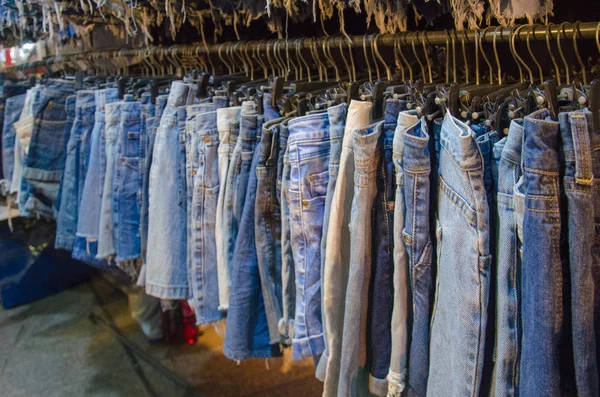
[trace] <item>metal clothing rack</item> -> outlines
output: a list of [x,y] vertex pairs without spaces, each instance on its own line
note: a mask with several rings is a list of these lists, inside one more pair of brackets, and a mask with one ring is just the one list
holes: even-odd
[[198,43],[187,45],[176,45],[168,47],[151,46],[140,49],[118,49],[86,52],[77,54],[63,55],[48,58],[43,61],[23,64],[16,66],[17,70],[29,69],[44,65],[48,66],[57,63],[89,58],[98,60],[119,57],[129,57],[138,55],[160,53],[179,56],[185,54],[216,54],[220,57],[223,50],[259,51],[294,47],[300,49],[312,49],[325,46],[347,46],[351,48],[360,48],[366,45],[375,45],[384,47],[422,45],[446,45],[457,42],[465,44],[474,43],[489,43],[531,40],[535,41],[565,39],[594,39],[600,48],[600,22],[564,22],[560,24],[539,25],[519,25],[512,27],[488,27],[483,29],[405,32],[394,34],[378,34],[358,36],[333,36],[314,38],[304,38],[284,40],[264,40],[228,42],[216,44]]

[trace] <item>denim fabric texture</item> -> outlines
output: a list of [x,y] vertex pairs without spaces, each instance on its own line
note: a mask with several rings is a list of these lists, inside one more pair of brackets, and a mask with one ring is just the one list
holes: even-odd
[[353,148],[353,142],[354,130],[370,124],[372,112],[372,103],[352,100],[348,108],[340,161],[340,165],[330,212],[327,238],[324,277],[322,281],[323,289],[323,313],[325,325],[327,329],[326,335],[327,339],[326,349],[320,358],[317,370],[317,377],[324,380],[323,396],[337,396],[341,361],[346,290],[350,263],[350,223],[354,193],[354,176],[355,170]]
[[429,210],[431,159],[427,124],[423,118],[418,124],[403,131],[404,149],[403,161],[404,181],[404,195],[406,208],[404,229],[401,231],[408,260],[409,277],[412,294],[412,328],[409,358],[408,391],[408,396],[425,396],[427,392],[427,385],[429,362],[430,321],[433,298],[432,250],[430,232],[430,208]]
[[255,230],[258,265],[260,280],[271,344],[278,344],[282,341],[278,326],[279,320],[283,317],[282,308],[282,270],[281,237],[281,212],[276,192],[277,176],[277,165],[279,154],[279,142],[280,124],[284,119],[273,119],[271,123],[267,122],[264,127],[260,145],[257,149],[259,158],[256,170],[257,180],[255,215]]
[[[155,114],[157,105],[150,103],[142,105],[141,116],[142,114],[142,127],[144,130],[146,138],[145,155],[142,166],[143,177],[142,182],[142,190],[140,222],[140,242],[142,259],[145,264],[146,259],[148,232],[148,202],[149,182],[150,168],[152,160],[155,136]],[[160,100],[166,102],[167,98],[166,96],[156,98],[157,104]]]
[[66,119],[66,99],[73,91],[73,83],[56,80],[49,80],[44,87],[39,98],[34,105],[34,112],[35,120],[27,155],[24,160],[24,166],[22,170],[22,177],[31,185],[27,192],[24,208],[28,214],[50,217],[54,216],[54,202],[56,201],[61,177],[65,167],[65,153],[63,149]]
[[149,222],[145,288],[148,294],[164,299],[188,299],[189,295],[186,255],[187,249],[187,225],[186,204],[187,199],[185,157],[185,131],[178,126],[185,121],[185,112],[178,112],[178,108],[183,110],[187,104],[193,103],[197,89],[196,85],[191,85],[180,82],[173,82],[169,97],[156,133],[152,165],[150,170],[149,193]]
[[519,396],[560,396],[560,361],[558,344],[563,330],[563,309],[562,294],[563,282],[560,246],[561,224],[559,186],[560,164],[558,151],[560,135],[559,124],[550,120],[550,112],[545,108],[525,117],[524,125],[523,154],[522,164],[523,174],[516,186],[522,190],[525,196],[523,222],[523,252],[521,278],[522,308],[522,343],[519,380]]
[[96,258],[112,261],[116,253],[114,237],[113,218],[113,192],[112,185],[116,159],[116,146],[119,133],[120,123],[120,109],[123,102],[110,103],[105,105],[105,129],[104,127],[106,165],[104,176],[104,182],[100,210],[99,232],[98,239],[98,252]]
[[239,229],[249,175],[249,170],[256,141],[256,132],[249,130],[249,126],[256,128],[254,120],[256,112],[254,102],[242,102],[239,130],[234,121],[230,127],[238,130],[238,137],[232,153],[227,173],[223,210],[225,224],[222,229],[222,238],[224,242],[220,256],[221,260],[220,268],[223,276],[228,278],[227,287],[220,292],[220,310],[228,311],[231,286],[232,260]]
[[264,119],[265,123],[279,118],[281,117],[279,113],[279,109],[275,107],[272,106],[272,94],[270,93],[264,93],[263,97],[263,101]]
[[14,127],[14,123],[19,120],[24,106],[26,94],[22,94],[11,98],[7,98],[5,102],[2,131],[2,165],[3,178],[11,182],[12,178],[14,165],[16,131]]
[[[272,141],[269,130],[270,124],[266,124],[264,142],[261,137],[262,132],[259,128],[259,116],[242,114],[240,136],[244,150],[242,154],[249,153],[248,149],[256,143],[258,147],[252,153],[245,199],[239,225],[239,231],[231,261],[231,292],[227,317],[227,325],[224,344],[224,354],[228,357],[235,360],[242,360],[252,358],[268,358],[279,354],[279,344],[271,344],[265,309],[265,305],[262,292],[255,235],[255,208],[258,182],[257,171],[262,145],[270,145]],[[249,139],[253,135],[254,140]]]
[[288,151],[290,166],[289,204],[290,216],[290,234],[295,267],[296,287],[296,301],[292,355],[292,359],[301,359],[322,354],[325,346],[324,342],[321,312],[321,271],[320,252],[325,202],[329,177],[328,167],[330,154],[329,119],[327,113],[322,113],[295,118],[288,123],[289,130]]
[[494,145],[495,157],[499,157],[498,170],[498,183],[497,202],[498,218],[497,231],[498,241],[496,249],[497,262],[496,333],[496,351],[494,377],[494,392],[496,396],[513,397],[517,395],[518,387],[518,378],[521,324],[519,304],[520,304],[520,275],[521,267],[519,238],[517,232],[517,221],[515,209],[514,190],[516,184],[522,174],[521,166],[523,133],[523,119],[511,121],[509,135]]
[[562,183],[566,198],[566,204],[568,244],[568,260],[570,272],[572,345],[575,371],[575,382],[577,394],[581,396],[599,396],[598,371],[596,352],[596,339],[594,327],[594,296],[595,292],[592,272],[592,248],[594,240],[594,219],[588,215],[594,212],[593,190],[592,145],[591,113],[577,111],[558,114],[562,141],[563,178]]
[[193,194],[191,212],[191,241],[187,241],[190,248],[191,260],[190,279],[191,297],[188,304],[194,309],[197,324],[205,324],[220,320],[224,314],[218,310],[219,302],[217,258],[217,250],[215,234],[215,228],[218,193],[219,195],[218,159],[219,137],[217,129],[217,111],[197,114],[194,119],[194,134],[196,138],[196,143],[191,149],[197,153],[196,162],[193,166]]
[[290,165],[288,148],[289,128],[288,126],[289,120],[285,120],[281,123],[279,135],[279,154],[277,179],[278,177],[279,203],[281,210],[281,259],[282,267],[281,271],[282,275],[282,317],[279,322],[278,326],[282,340],[285,345],[291,345],[294,334],[294,325],[296,297],[295,269],[291,241],[289,198],[290,170]]
[[394,263],[393,280],[394,289],[393,306],[391,321],[391,350],[389,372],[387,377],[388,383],[388,396],[393,397],[400,397],[406,388],[408,355],[409,315],[408,309],[410,296],[408,276],[409,272],[407,253],[402,236],[402,231],[405,225],[406,200],[405,196],[403,160],[404,152],[404,131],[416,125],[419,121],[415,110],[399,112],[396,129],[393,140],[393,158],[396,182],[394,213],[393,224],[393,259]]
[[437,242],[437,275],[435,300],[431,325],[429,372],[427,387],[427,396],[451,395],[456,396],[478,396],[484,357],[484,345],[487,320],[487,311],[491,257],[489,253],[489,211],[485,193],[483,158],[475,140],[475,135],[470,128],[447,113],[442,126],[440,144],[438,220],[439,224],[436,232]]
[[[594,324],[596,339],[596,359],[597,365],[600,365],[600,292],[597,290],[600,285],[600,151],[595,149],[592,152],[592,170],[594,175],[593,184],[594,222],[595,230],[592,248],[592,277],[595,288],[594,292]],[[592,148],[600,147],[600,126],[594,124],[593,120],[588,115],[588,128],[591,132],[591,142]]]
[[80,202],[83,190],[83,186],[85,175],[81,172],[86,168],[81,165],[82,136],[92,130],[94,125],[95,111],[95,96],[94,91],[88,90],[81,90],[77,92],[75,118],[67,146],[66,159],[63,178],[62,196],[60,202],[60,208],[58,214],[55,247],[72,251],[75,244]]
[[228,245],[225,239],[231,223],[231,208],[225,208],[227,194],[232,195],[228,190],[227,177],[233,153],[238,137],[240,115],[241,113],[241,107],[231,107],[227,108],[217,109],[217,129],[219,137],[218,158],[219,190],[217,202],[215,226],[215,237],[217,254],[216,259],[218,275],[219,310],[224,311],[228,305],[230,283],[228,262],[229,260],[229,254],[226,249]]
[[338,395],[349,396],[360,396],[367,395],[369,387],[369,371],[367,367],[367,345],[369,289],[372,267],[372,212],[377,191],[377,170],[383,154],[384,134],[384,121],[353,131],[353,148],[355,168],[354,179],[354,195],[352,203],[352,213],[350,223],[350,244],[351,250],[348,282],[345,300],[345,307],[343,331],[343,342],[341,353],[340,377],[338,388]]
[[[75,118],[76,110],[76,95],[69,95],[66,100],[66,116],[65,131],[65,135],[63,143],[63,148],[66,154],[69,140]],[[58,193],[57,195],[57,199],[54,204],[55,216],[58,220],[58,213],[60,209],[60,204],[62,197],[62,192],[64,180],[64,172],[60,180]],[[25,108],[23,110],[25,113]]]
[[120,107],[120,116],[118,133],[115,148],[115,158],[112,185],[112,209],[113,229],[116,252],[115,260],[118,266],[128,274],[136,276],[140,266],[137,262],[141,255],[140,228],[142,177],[140,162],[143,162],[143,138],[141,124],[141,102],[123,101]]
[[399,113],[402,109],[404,103],[395,99],[387,99],[385,105],[383,136],[383,148],[377,169],[377,195],[373,204],[372,259],[371,281],[369,287],[369,306],[367,334],[367,365],[370,370],[369,389],[372,394],[379,396],[386,396],[388,391],[388,383],[386,379],[389,371],[391,350],[391,321],[394,301],[393,297],[394,293],[393,276],[394,271],[393,252],[393,224],[395,204],[395,193],[396,185],[393,158],[393,140]]

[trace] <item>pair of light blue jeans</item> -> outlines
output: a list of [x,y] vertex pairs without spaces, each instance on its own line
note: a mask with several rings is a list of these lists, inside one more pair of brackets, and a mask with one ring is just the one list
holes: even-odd
[[189,299],[187,261],[187,204],[185,156],[185,112],[177,111],[194,102],[197,86],[178,81],[172,83],[169,97],[156,133],[153,156],[149,180],[149,206],[147,259],[145,269],[145,287],[148,294],[164,299]]
[[437,244],[437,274],[435,299],[431,327],[429,369],[427,396],[451,395],[456,396],[478,396],[482,374],[489,293],[491,256],[489,250],[489,212],[484,183],[484,162],[473,131],[466,125],[447,113],[443,121],[440,138],[438,225],[436,232]]

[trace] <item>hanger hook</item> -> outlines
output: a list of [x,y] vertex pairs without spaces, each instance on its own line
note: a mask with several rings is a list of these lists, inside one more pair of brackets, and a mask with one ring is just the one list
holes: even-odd
[[373,62],[376,72],[377,76],[377,80],[381,80],[381,76],[377,59],[375,53],[375,48],[374,43],[376,40],[379,34],[375,34],[370,36],[370,44],[371,54]]
[[[517,64],[519,70],[520,82],[524,81],[523,71],[521,65],[523,63],[522,60],[516,51],[515,46],[515,39],[519,32],[519,31],[522,27],[523,26],[518,26],[511,32],[510,39],[509,47],[514,60]],[[533,85],[533,79],[531,75],[531,82]]]
[[300,59],[306,68],[308,80],[311,83],[312,79],[310,68],[304,57],[302,55],[303,39],[298,39],[298,44],[297,49]]
[[373,47],[375,54],[377,58],[383,65],[386,71],[386,76],[388,81],[392,81],[392,75],[391,70],[381,55],[378,48],[379,35],[375,35],[372,40],[373,40]]
[[457,84],[457,76],[456,57],[455,46],[456,30],[451,30],[452,34],[450,34],[452,48],[452,52],[453,72],[453,82]]
[[500,30],[500,35],[502,35],[502,27],[499,26],[494,29],[493,46],[494,54],[498,71],[498,85],[502,85],[502,76],[500,60],[498,55],[496,43],[498,34],[497,33],[499,28]]
[[363,41],[362,39],[363,48],[365,59],[365,61],[367,65],[367,70],[369,78],[369,81],[372,81],[372,73],[369,58],[368,60],[368,55],[366,47],[366,40],[367,34],[363,35]]
[[417,32],[414,32],[415,36],[411,41],[411,44],[413,52],[420,66],[423,78],[423,81],[426,83],[427,79],[424,66],[420,59],[416,50],[415,41],[419,40],[418,39],[419,31],[415,31]]
[[[463,29],[463,34],[461,40],[461,46],[463,55],[463,59],[465,68],[465,81],[468,85],[469,81],[469,77],[470,75],[468,62],[465,45],[465,40],[469,41],[468,40],[465,29],[464,31]],[[456,35],[456,30],[455,33]]]
[[538,24],[534,24],[527,30],[526,43],[527,47],[530,55],[537,67],[539,72],[540,83],[544,82],[543,81],[543,71],[541,66],[539,62],[535,56],[531,48],[530,41],[530,36],[533,35],[535,39],[535,30],[536,26],[540,26]]
[[[409,71],[409,80],[413,82],[413,71],[412,67],[405,56],[402,50],[402,38],[405,38],[408,33],[409,32],[403,32],[399,38],[398,46],[398,50],[402,59],[407,67]],[[403,44],[407,44],[405,39]]]
[[487,32],[490,28],[491,27],[488,27],[483,30],[479,36],[479,45],[481,53],[484,59],[488,66],[490,75],[490,84],[493,85],[494,83],[493,74],[493,69],[492,65],[483,48],[483,41],[485,37]]
[[600,22],[597,24],[595,37],[596,41],[596,44],[599,52],[600,52]]
[[425,56],[427,67],[427,68],[429,75],[429,81],[430,85],[433,81],[432,76],[432,69],[427,49],[425,41],[428,32],[424,31],[422,32],[421,41],[422,45]]
[[559,54],[562,60],[565,67],[565,72],[566,84],[570,85],[570,76],[568,63],[564,55],[560,41],[561,32],[566,37],[565,26],[569,23],[565,22],[564,22],[559,25],[559,30],[557,33],[557,44],[559,52]]
[[553,38],[551,30],[553,25],[554,24],[550,23],[546,26],[546,38],[545,38],[547,49],[554,67],[555,73],[555,77],[559,86],[562,84],[561,79],[560,70],[556,61],[556,59],[552,50],[550,40]]
[[583,76],[583,84],[587,86],[587,74],[585,69],[585,65],[580,55],[577,44],[577,38],[580,33],[580,26],[581,22],[580,21],[576,21],[573,28],[573,45],[575,54],[579,64],[581,68],[581,73]]

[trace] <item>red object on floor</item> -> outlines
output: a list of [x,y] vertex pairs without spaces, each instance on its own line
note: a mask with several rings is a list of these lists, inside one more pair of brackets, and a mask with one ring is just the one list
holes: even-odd
[[163,344],[180,344],[184,343],[192,345],[197,341],[198,335],[196,324],[196,320],[194,312],[190,307],[186,301],[179,301],[172,310],[169,310],[162,313]]
[[193,345],[197,340],[198,335],[197,333],[195,313],[194,312],[186,301],[183,301],[182,304],[183,328],[184,339],[188,344]]
[[12,66],[12,59],[10,53],[10,48],[6,48],[4,49],[5,53],[5,66]]

